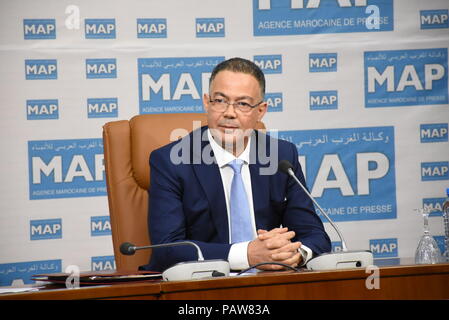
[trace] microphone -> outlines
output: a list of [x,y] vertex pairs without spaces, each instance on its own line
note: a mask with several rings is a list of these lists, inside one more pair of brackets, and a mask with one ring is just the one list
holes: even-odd
[[165,270],[162,274],[162,278],[166,281],[178,281],[211,277],[225,276],[229,276],[230,268],[228,261],[219,259],[213,260],[204,260],[202,252],[198,245],[191,241],[178,241],[180,242],[165,243],[153,245],[141,246],[136,246],[130,242],[125,242],[120,245],[120,252],[124,255],[134,255],[137,250],[167,247],[171,247],[183,245],[188,245],[193,246],[196,248],[198,256],[198,260],[194,261],[180,262]]
[[279,170],[293,178],[320,211],[326,218],[336,232],[342,244],[342,252],[330,253],[324,253],[310,260],[307,264],[307,268],[311,270],[320,270],[343,269],[358,267],[365,267],[373,264],[373,256],[372,252],[368,250],[360,251],[349,251],[343,236],[338,228],[331,219],[305,187],[299,180],[294,173],[292,164],[286,160],[281,160],[279,163]]
[[169,243],[165,243],[156,245],[152,245],[144,246],[139,247],[127,242],[122,243],[120,247],[120,252],[124,255],[132,255],[138,250],[154,248],[166,247],[170,247],[180,245],[190,245],[195,247],[197,251],[198,257],[198,261],[203,261],[204,259],[202,252],[198,245],[193,242],[189,241],[181,241],[179,242]]

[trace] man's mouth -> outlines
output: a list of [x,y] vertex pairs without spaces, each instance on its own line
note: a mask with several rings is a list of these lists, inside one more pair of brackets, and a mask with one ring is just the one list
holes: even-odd
[[220,127],[226,130],[226,129],[233,130],[238,129],[239,127],[235,125],[227,124],[221,124]]

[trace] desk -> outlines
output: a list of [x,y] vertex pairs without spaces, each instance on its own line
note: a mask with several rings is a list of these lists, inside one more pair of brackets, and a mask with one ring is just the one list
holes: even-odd
[[[205,300],[209,299],[222,300],[243,300],[248,299],[255,300],[330,299],[334,300],[345,299],[449,299],[449,263],[433,265],[407,265],[379,267],[378,272],[379,277],[378,288],[366,289],[367,277],[376,273],[371,272],[366,274],[365,269],[357,269],[326,271],[306,271],[294,273],[290,272],[260,273],[256,275],[187,281],[131,283],[125,284],[90,287],[84,287],[77,289],[55,289],[50,286],[37,292],[10,294],[0,296],[0,300],[15,299],[124,299],[181,300]],[[376,284],[374,279],[371,283]]]

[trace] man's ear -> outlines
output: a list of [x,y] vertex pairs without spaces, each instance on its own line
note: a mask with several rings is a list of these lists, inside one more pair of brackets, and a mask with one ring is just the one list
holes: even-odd
[[267,105],[267,101],[266,103],[265,101],[258,106],[256,107],[258,108],[257,111],[258,111],[257,116],[258,114],[257,120],[260,122],[266,113],[267,111],[268,106]]
[[208,112],[209,103],[210,99],[209,95],[206,93],[204,93],[203,96],[203,106],[205,111]]

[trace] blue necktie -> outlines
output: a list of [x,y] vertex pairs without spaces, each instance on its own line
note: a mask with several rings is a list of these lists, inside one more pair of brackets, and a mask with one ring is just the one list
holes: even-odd
[[233,169],[234,173],[231,186],[230,204],[231,236],[231,243],[244,242],[253,240],[253,233],[248,200],[241,174],[243,162],[242,160],[237,159],[229,163],[229,166]]

